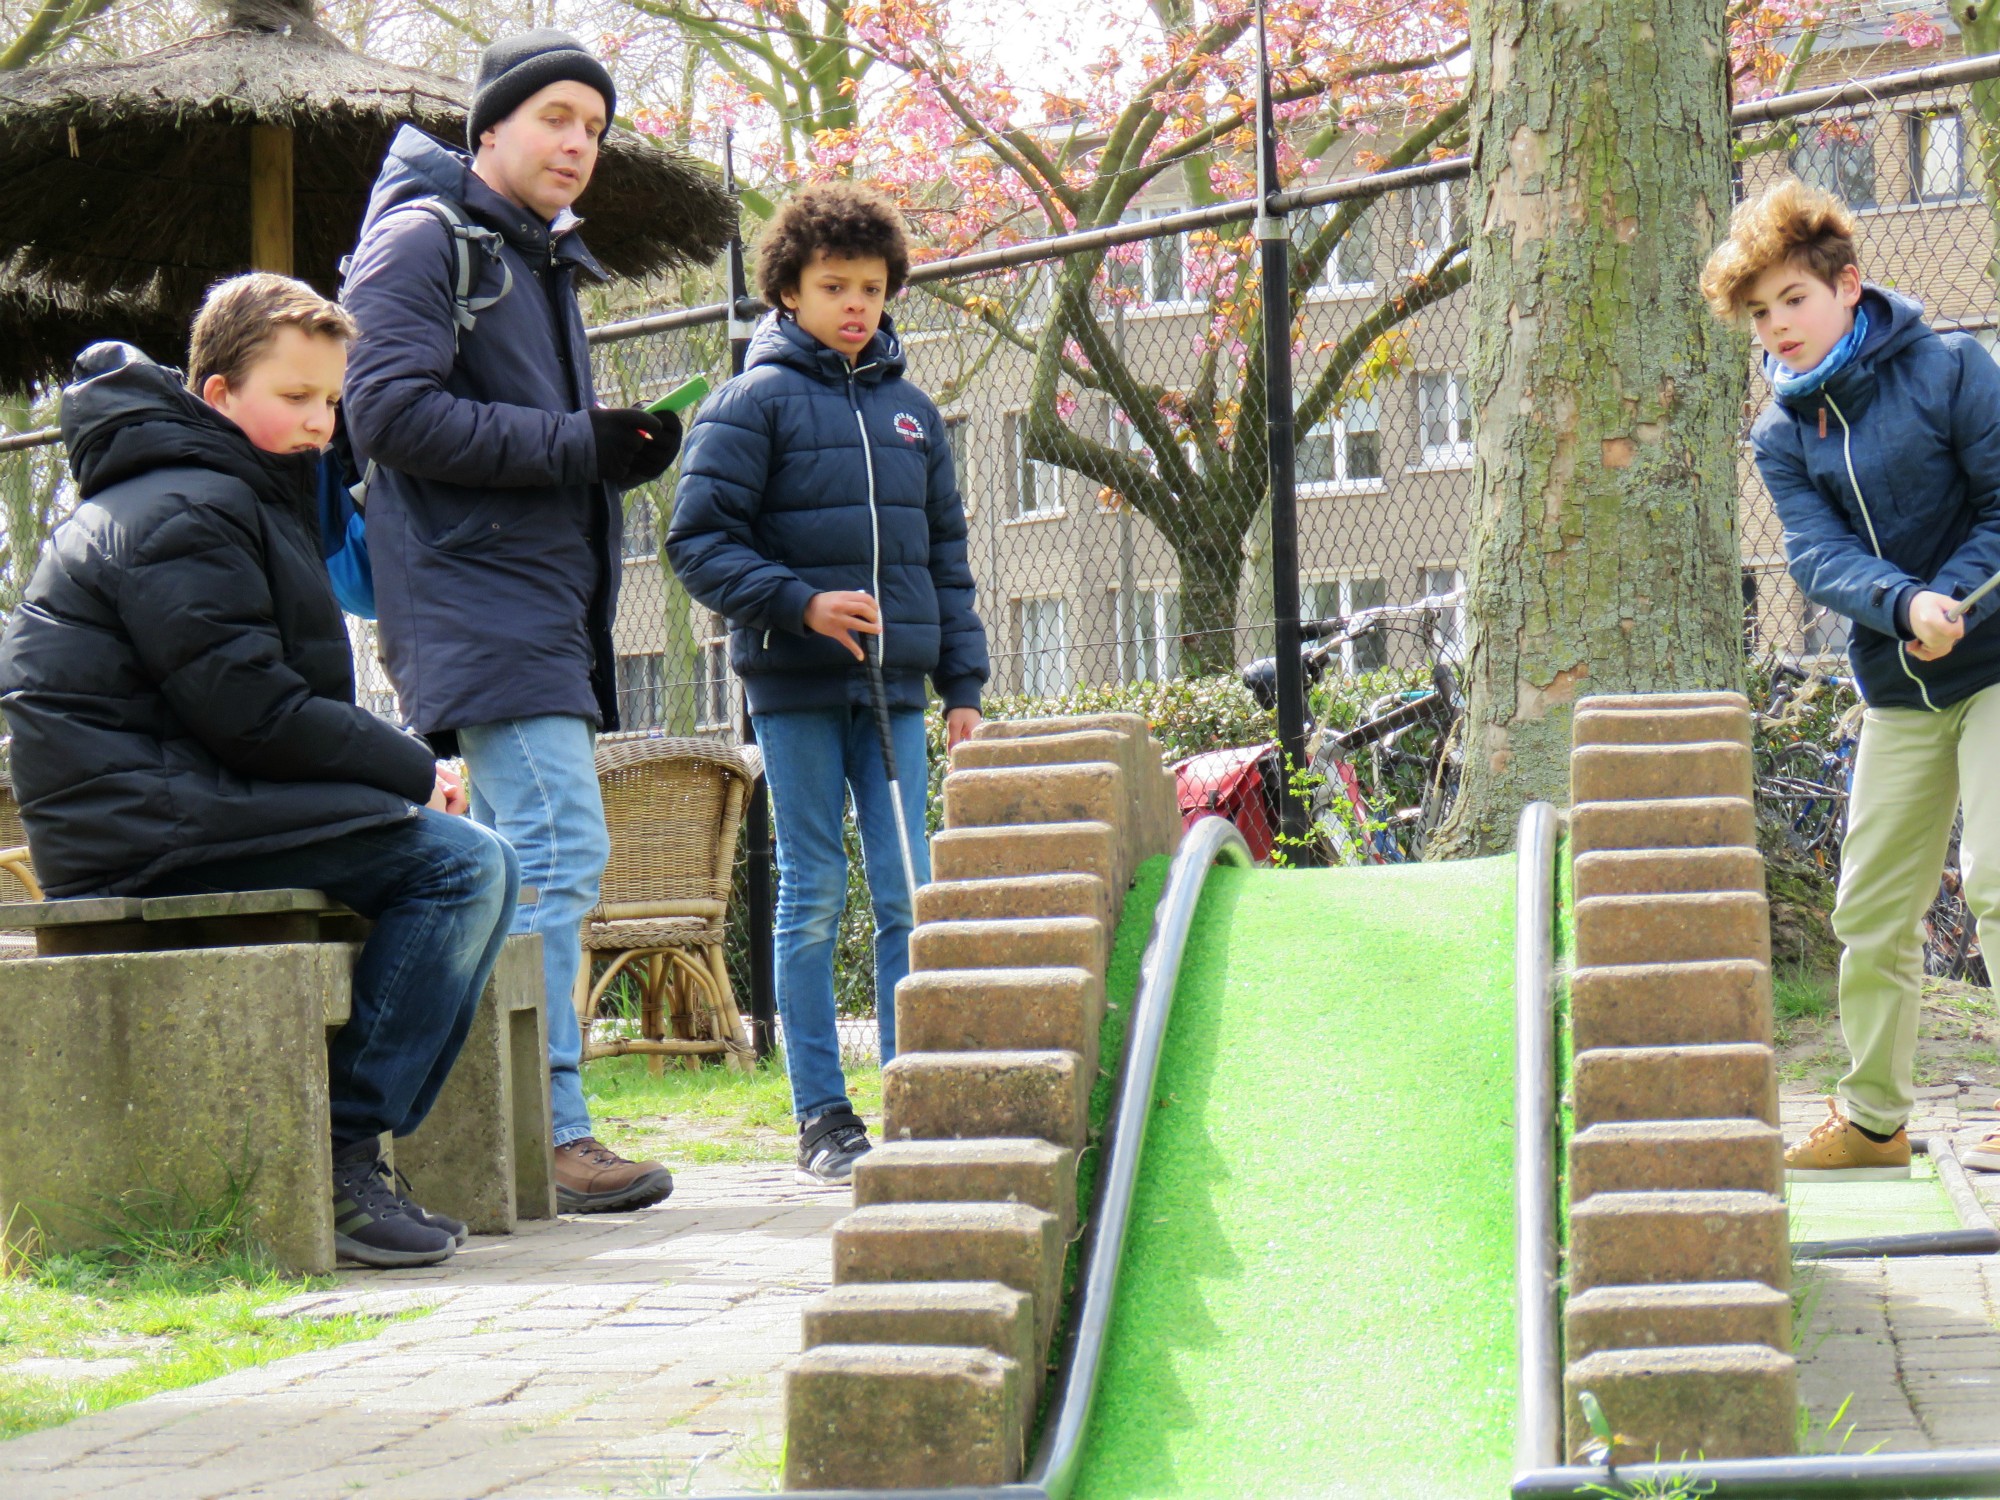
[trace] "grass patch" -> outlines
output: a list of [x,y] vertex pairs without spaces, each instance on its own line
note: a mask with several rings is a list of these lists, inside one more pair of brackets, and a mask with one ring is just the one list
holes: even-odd
[[1796,967],[1776,970],[1773,975],[1773,988],[1776,1044],[1781,1047],[1790,1043],[1798,1033],[1802,1022],[1823,1024],[1836,1010],[1836,988],[1833,976]]
[[334,1285],[333,1279],[284,1277],[251,1250],[244,1231],[245,1176],[230,1172],[225,1190],[211,1200],[197,1200],[183,1188],[136,1190],[83,1216],[108,1244],[83,1252],[16,1255],[0,1274],[0,1439],[10,1438],[272,1360],[371,1336],[391,1319],[353,1315],[297,1320],[269,1315],[264,1309],[300,1291]]
[[[643,1056],[599,1058],[583,1065],[582,1075],[586,1098],[601,1141],[624,1154],[660,1160],[671,1166],[784,1162],[792,1159],[797,1143],[788,1078],[780,1055],[746,1073],[714,1065],[693,1070],[670,1066],[656,1076]],[[858,1114],[880,1129],[881,1075],[877,1064],[846,1065],[847,1087]]]

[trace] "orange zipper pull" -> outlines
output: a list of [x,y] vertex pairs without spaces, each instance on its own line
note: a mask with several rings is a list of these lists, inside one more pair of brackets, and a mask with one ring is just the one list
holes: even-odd
[[1827,438],[1826,408],[1822,405],[1818,410],[1818,436],[1822,439]]

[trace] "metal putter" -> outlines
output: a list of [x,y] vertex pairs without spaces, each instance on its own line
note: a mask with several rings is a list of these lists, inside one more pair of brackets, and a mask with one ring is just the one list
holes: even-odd
[[1966,610],[1970,609],[1996,588],[2000,586],[2000,573],[1995,573],[1963,600],[1959,602],[1946,612],[1946,619],[1952,623],[1958,623]]
[[862,636],[872,708],[898,837],[907,891],[914,912],[914,899],[918,886],[893,743],[881,651],[881,636]]

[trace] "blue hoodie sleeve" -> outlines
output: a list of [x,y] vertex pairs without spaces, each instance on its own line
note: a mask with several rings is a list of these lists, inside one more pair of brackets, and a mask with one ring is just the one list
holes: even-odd
[[755,631],[779,629],[803,636],[805,608],[815,591],[787,567],[763,554],[756,533],[770,467],[772,439],[766,408],[740,378],[724,385],[700,410],[682,448],[674,509],[665,546],[670,565],[690,596],[705,607],[723,614],[735,626]]
[[1893,564],[1879,557],[1854,530],[1842,508],[1817,490],[1805,465],[1796,423],[1776,405],[1753,429],[1752,440],[1758,470],[1773,501],[1782,525],[1788,571],[1808,599],[1881,634],[1897,638],[1898,604],[1923,584]]
[[[1962,598],[2000,571],[2000,366],[1969,337],[1948,339],[1959,361],[1958,381],[1950,406],[1950,428],[1953,447],[1966,482],[1966,499],[1975,516],[1973,529],[1939,571],[1929,588],[1950,597]],[[1969,629],[1995,611],[1995,598],[1990,596],[1965,614]]]
[[[342,408],[358,449],[363,455],[403,474],[463,486],[538,487],[585,484],[598,480],[596,447],[587,412],[557,413],[533,407],[461,399],[445,387],[458,356],[454,328],[453,256],[446,229],[432,213],[408,209],[385,216],[364,238],[342,290],[342,301],[361,328],[349,357]],[[536,295],[537,286],[517,284],[513,295]]]
[[985,627],[976,610],[976,587],[969,563],[969,540],[965,510],[942,417],[931,405],[928,415],[938,439],[929,446],[926,504],[929,530],[929,565],[940,618],[940,649],[933,681],[946,709],[979,706],[981,691],[991,672]]

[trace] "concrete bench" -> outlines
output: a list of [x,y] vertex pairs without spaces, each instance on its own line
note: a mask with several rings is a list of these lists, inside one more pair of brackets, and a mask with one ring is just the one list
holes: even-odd
[[[102,898],[0,905],[0,928],[33,931],[38,954],[0,967],[0,1238],[63,1247],[101,1242],[121,1200],[212,1203],[239,1191],[252,1235],[281,1266],[320,1273],[333,1268],[326,1038],[349,1018],[352,967],[369,923],[315,890],[273,890],[180,897]],[[393,1152],[418,1201],[466,1221],[478,1233],[510,1233],[519,1218],[553,1218],[555,1205],[540,937],[509,937],[468,1038],[430,1117]]]

